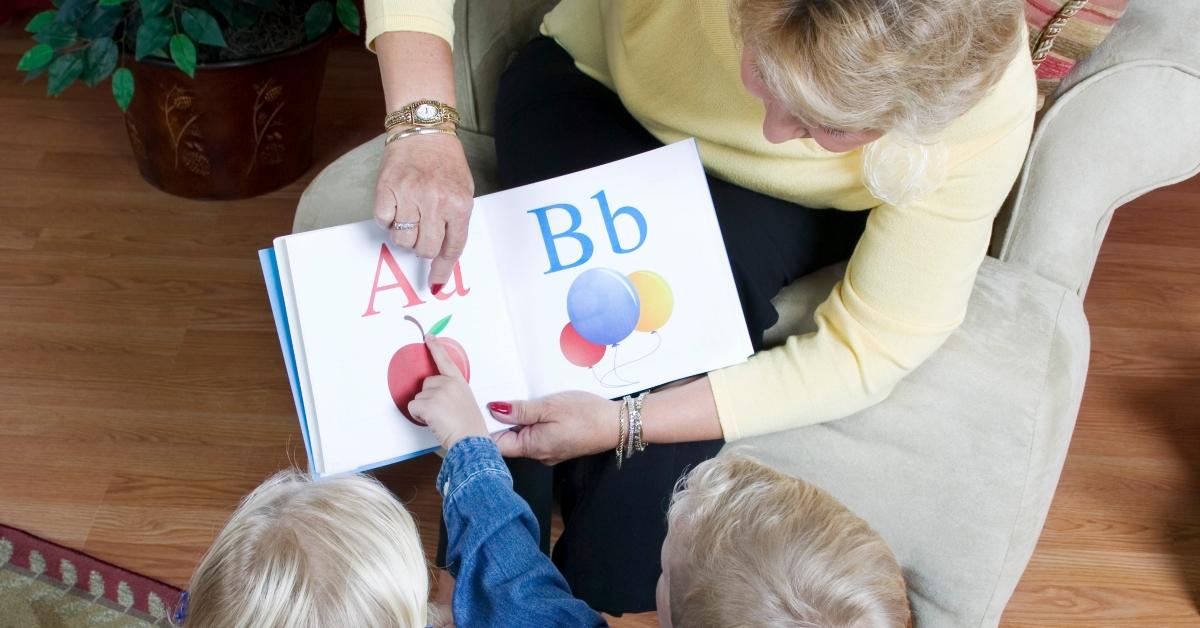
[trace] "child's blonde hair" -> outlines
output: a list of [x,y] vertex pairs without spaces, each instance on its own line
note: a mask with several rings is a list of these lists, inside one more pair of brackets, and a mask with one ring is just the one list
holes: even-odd
[[275,474],[246,497],[215,540],[191,579],[185,628],[329,627],[356,626],[419,628],[427,625],[429,574],[414,521],[404,507],[378,481],[361,475],[315,480],[307,474],[292,469]]
[[682,480],[668,514],[671,540],[691,549],[672,566],[670,590],[672,624],[678,628],[757,626],[784,626],[834,628],[898,628],[908,625],[910,614],[902,572],[885,541],[863,521],[824,491],[801,480],[779,473],[745,457],[731,456],[705,461]]

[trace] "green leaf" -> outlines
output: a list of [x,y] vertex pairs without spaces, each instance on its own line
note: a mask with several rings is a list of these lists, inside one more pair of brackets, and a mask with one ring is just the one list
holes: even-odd
[[352,33],[356,35],[360,35],[360,14],[353,0],[337,0],[336,11],[339,19],[343,26]]
[[63,0],[55,18],[57,22],[64,23],[75,23],[89,13],[95,6],[97,0]]
[[42,75],[46,73],[48,67],[44,66],[28,72],[23,80],[23,83],[28,83],[38,78]]
[[125,0],[99,0],[99,6],[119,6],[125,2]]
[[17,70],[27,72],[39,69],[48,65],[53,58],[54,52],[53,48],[45,44],[37,44],[26,52],[21,58],[18,63]]
[[122,111],[126,110],[131,102],[134,94],[134,80],[131,71],[126,68],[120,68],[112,75],[112,89],[115,100]]
[[77,31],[73,25],[60,22],[52,22],[44,25],[35,35],[34,39],[39,42],[50,46],[56,49],[61,49],[75,42],[77,35]]
[[53,10],[45,10],[35,15],[25,27],[26,32],[37,33],[46,25],[54,21],[57,12]]
[[432,326],[427,334],[435,336],[443,331],[449,323],[453,315],[447,315]]
[[118,60],[118,50],[114,41],[107,37],[92,41],[90,46],[85,50],[84,58],[85,64],[82,79],[89,87],[93,87],[101,82],[111,74],[116,67]]
[[47,93],[52,96],[56,96],[64,91],[79,77],[83,70],[83,60],[81,54],[76,51],[59,57],[52,62],[49,67],[49,77]]
[[119,7],[96,6],[81,22],[79,31],[82,38],[89,39],[94,39],[102,37],[112,37],[123,16],[123,10]]
[[333,7],[327,0],[322,0],[313,4],[306,13],[305,22],[306,39],[311,40],[315,39],[325,33],[330,27],[332,20]]
[[186,34],[176,34],[171,37],[169,46],[172,59],[178,68],[190,77],[194,77],[196,65],[196,49],[192,40]]
[[161,15],[170,3],[170,0],[139,0],[140,7],[144,18],[148,19],[155,16]]
[[145,20],[137,31],[137,38],[135,50],[135,59],[140,60],[167,45],[172,34],[172,26],[168,18],[156,17]]
[[207,12],[199,8],[189,8],[183,12],[181,19],[183,29],[192,39],[199,43],[214,46],[225,47],[227,44],[223,36],[219,25],[215,18]]

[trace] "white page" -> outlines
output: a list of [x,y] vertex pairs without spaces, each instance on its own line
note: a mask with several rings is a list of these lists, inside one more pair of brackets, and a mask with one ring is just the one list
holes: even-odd
[[[417,427],[404,418],[393,402],[388,380],[389,366],[398,350],[414,344],[406,352],[423,350],[421,331],[404,317],[413,316],[427,331],[447,314],[453,317],[439,338],[459,341],[469,359],[470,383],[481,406],[492,400],[525,397],[529,391],[516,358],[517,352],[483,216],[473,216],[468,249],[460,261],[462,287],[453,277],[442,292],[453,296],[440,301],[430,294],[427,283],[429,262],[390,244],[387,248],[421,304],[415,304],[403,287],[374,291],[383,245],[388,234],[370,221],[284,237],[295,308],[297,325],[293,327],[297,336],[304,330],[303,350],[296,353],[307,369],[310,395],[304,396],[319,443],[321,474],[343,473],[435,447],[438,443],[427,428]],[[377,286],[395,285],[399,282],[386,263],[381,266]],[[490,431],[506,428],[483,412]],[[405,381],[419,381],[410,375]]]
[[323,466],[318,429],[312,409],[313,402],[301,328],[301,322],[297,314],[296,302],[289,267],[285,238],[277,238],[274,243],[277,271],[279,275],[281,291],[284,298],[284,308],[288,320],[297,374],[297,379],[300,387],[302,401],[306,409],[304,419],[306,423],[310,449],[313,458],[309,460],[309,471],[319,473]]
[[[686,140],[614,163],[477,199],[476,212],[488,212],[492,236],[529,385],[536,396],[575,388],[611,398],[744,361],[753,352],[694,139]],[[560,334],[570,319],[567,302],[572,285],[581,274],[592,270],[624,277],[641,270],[654,272],[666,283],[674,303],[664,324],[655,331],[634,331],[618,342],[593,342],[593,351],[602,345],[604,356],[591,368],[569,362],[560,346]],[[572,205],[580,214],[577,233],[588,238],[593,249],[587,263],[553,272],[536,209],[562,204]],[[554,240],[560,267],[580,259],[584,247],[573,235]],[[568,210],[558,208],[541,212],[551,234],[563,234],[573,223]],[[602,190],[621,249],[636,249],[627,253],[615,253],[597,195]],[[636,207],[646,223],[645,238],[639,248],[641,231],[631,212],[619,213],[623,206]],[[629,302],[624,298],[600,306],[627,313]],[[639,299],[652,307],[660,301],[661,289],[655,299]],[[610,275],[602,285],[615,286]],[[591,338],[602,341],[593,328]]]

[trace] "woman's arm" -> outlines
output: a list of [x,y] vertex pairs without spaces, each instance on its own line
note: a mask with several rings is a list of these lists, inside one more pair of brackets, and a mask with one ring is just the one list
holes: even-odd
[[[496,420],[522,428],[493,434],[493,438],[504,457],[529,457],[551,465],[569,459],[615,449],[618,438],[618,417],[623,401],[611,401],[590,393],[572,391],[527,401],[497,402],[488,405]],[[688,382],[669,386],[648,394],[643,403],[643,441],[650,444],[698,441],[722,438],[722,430],[708,376],[703,376]]]
[[[396,245],[413,249],[420,256],[432,260],[428,284],[435,293],[446,283],[466,244],[474,187],[463,148],[457,137],[445,134],[410,136],[394,141],[385,148],[376,188],[374,215],[381,227],[389,230]],[[416,31],[390,31],[381,34],[371,42],[378,56],[387,112],[391,112],[417,100],[429,99],[456,106],[452,57],[449,43],[440,36]],[[391,230],[392,222],[411,222],[419,225],[415,231]]]

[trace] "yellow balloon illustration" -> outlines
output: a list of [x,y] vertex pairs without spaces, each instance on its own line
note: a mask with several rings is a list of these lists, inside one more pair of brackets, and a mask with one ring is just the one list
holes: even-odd
[[664,325],[672,314],[674,302],[672,291],[664,278],[656,273],[644,270],[631,273],[628,278],[633,285],[638,295],[641,307],[639,319],[636,326],[637,331],[647,332],[656,331]]

